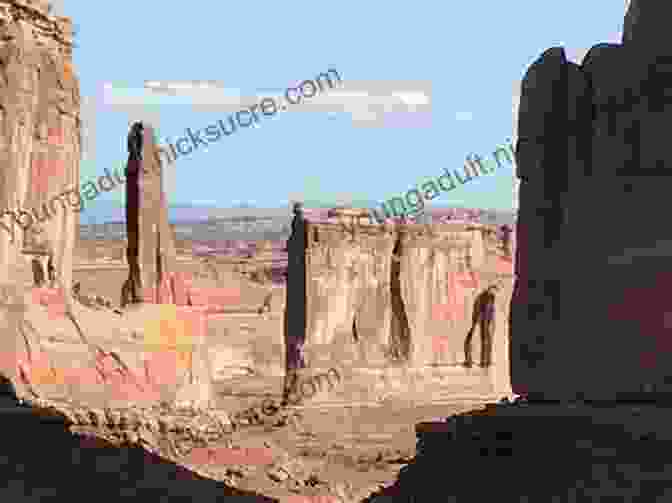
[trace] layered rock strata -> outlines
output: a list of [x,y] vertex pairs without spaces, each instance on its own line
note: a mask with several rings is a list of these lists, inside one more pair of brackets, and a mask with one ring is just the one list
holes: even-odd
[[72,54],[73,29],[69,19],[49,15],[48,2],[0,1],[0,160],[2,168],[0,187],[0,208],[4,229],[11,232],[0,232],[0,277],[4,280],[27,279],[25,264],[31,259],[21,256],[22,249],[31,247],[35,234],[44,233],[53,246],[55,272],[66,288],[70,289],[72,272],[72,254],[79,215],[64,202],[59,209],[51,197],[78,189],[80,146],[80,101],[78,80],[73,71]]
[[[457,369],[464,360],[465,338],[470,329],[476,297],[492,284],[499,284],[502,289],[496,298],[493,368],[483,370],[483,383],[497,393],[508,394],[508,310],[513,277],[511,263],[502,256],[487,226],[455,223],[425,225],[396,223],[372,224],[364,210],[343,209],[333,211],[333,218],[317,221],[298,216],[294,218],[292,235],[289,241],[289,280],[287,289],[286,330],[288,376],[285,389],[302,386],[301,380],[324,374],[331,368],[355,372],[396,367],[421,369],[431,365],[441,365]],[[462,288],[456,278],[463,278],[470,286]],[[298,372],[302,377],[298,380],[291,375]]]

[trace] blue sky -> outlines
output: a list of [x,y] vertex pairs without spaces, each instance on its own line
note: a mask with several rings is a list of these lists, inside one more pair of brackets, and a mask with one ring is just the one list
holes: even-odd
[[[388,128],[365,122],[367,111],[331,113],[311,108],[263,119],[259,128],[244,129],[167,167],[166,186],[169,202],[204,204],[226,208],[246,201],[260,207],[279,207],[295,196],[313,200],[387,200],[441,174],[444,168],[459,169],[470,152],[489,157],[496,146],[515,138],[513,114],[520,81],[527,67],[549,46],[564,45],[571,60],[579,60],[590,46],[602,42],[620,42],[625,5],[607,0],[551,2],[442,2],[419,0],[413,3],[344,1],[334,3],[225,2],[206,0],[190,3],[116,0],[115,4],[69,0],[54,4],[54,13],[71,17],[78,30],[74,61],[81,83],[84,153],[81,169],[82,182],[125,164],[128,122],[146,118],[162,135],[177,139],[188,127],[200,129],[230,114],[196,93],[173,97],[143,90],[145,81],[217,81],[235,95],[264,95],[264,89],[281,89],[333,67],[354,88],[395,90],[409,85],[425,90],[431,98],[431,128]],[[435,199],[436,203],[502,209],[513,207],[513,168],[480,179]],[[123,189],[102,196],[98,199],[123,202]]]

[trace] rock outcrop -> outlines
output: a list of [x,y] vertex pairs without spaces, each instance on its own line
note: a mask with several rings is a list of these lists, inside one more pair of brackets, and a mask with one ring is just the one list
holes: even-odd
[[111,311],[91,310],[65,297],[63,289],[35,288],[31,290],[1,284],[0,313],[5,337],[0,364],[0,372],[12,382],[20,399],[40,398],[67,403],[86,408],[120,408],[132,406],[151,406],[160,402],[207,406],[211,400],[210,377],[200,313],[175,306],[146,306],[143,310],[125,314],[123,318]]
[[[171,457],[171,438],[181,415],[186,422],[180,427],[187,437],[206,443],[225,434],[229,420],[207,410],[212,403],[211,370],[205,344],[204,309],[191,306],[172,289],[169,305],[146,305],[125,313],[91,309],[76,301],[77,291],[72,291],[72,262],[78,209],[48,207],[74,193],[78,196],[80,135],[78,82],[72,68],[72,33],[70,20],[50,16],[47,2],[0,1],[0,205],[4,205],[0,238],[0,374],[10,382],[18,398],[39,412],[67,418],[73,428],[81,428],[96,436],[138,443],[153,451]],[[131,160],[129,172],[132,212],[129,256],[137,286],[132,299],[157,294],[151,289],[169,277],[176,278],[173,234],[168,229],[165,202],[161,188],[161,171],[150,125],[142,125],[132,136]],[[163,290],[156,301],[166,302]],[[152,176],[144,176],[142,169],[151,170]],[[179,443],[192,440],[173,438]],[[186,416],[178,411],[189,409]]]
[[672,83],[672,50],[663,42],[669,39],[662,3],[633,0],[627,15],[622,44],[599,44],[591,48],[580,66],[566,60],[563,48],[548,49],[529,69],[522,84],[517,161],[521,181],[518,229],[517,281],[512,306],[512,377],[514,391],[544,398],[580,397],[611,400],[642,392],[672,391],[672,354],[669,343],[670,320],[666,284],[672,276],[669,271],[670,242],[665,226],[652,222],[660,212],[660,202],[665,200],[671,173],[665,132],[672,105],[667,94]]
[[56,196],[68,197],[73,189],[78,197],[80,144],[80,101],[78,80],[73,71],[72,54],[73,29],[69,19],[49,15],[49,4],[43,1],[3,0],[0,5],[0,161],[2,168],[0,187],[0,208],[4,229],[12,232],[0,232],[0,279],[12,282],[16,279],[25,282],[29,277],[24,266],[31,259],[20,254],[24,247],[31,248],[35,234],[45,233],[54,247],[55,272],[68,290],[71,286],[72,256],[79,214],[62,201],[59,210]]
[[[391,496],[402,498],[415,494],[419,485],[432,495],[440,490],[446,501],[594,501],[610,499],[653,501],[670,489],[669,415],[672,384],[672,353],[670,349],[669,267],[672,249],[667,226],[654,221],[666,196],[672,173],[667,156],[666,120],[672,116],[672,104],[667,94],[672,86],[672,57],[666,4],[653,0],[632,0],[625,20],[623,44],[599,44],[591,48],[580,66],[567,61],[562,47],[549,49],[529,68],[522,85],[517,159],[520,194],[516,279],[511,311],[511,379],[513,391],[522,395],[513,403],[490,404],[484,409],[454,416],[445,422],[419,425],[418,458],[407,468],[393,488],[371,498],[371,502]],[[429,476],[433,467],[447,462],[456,467],[449,485],[435,484],[440,478]],[[486,470],[489,477],[488,486],[473,492]]]
[[10,382],[18,399],[38,413],[66,418],[74,432],[96,436],[117,443],[139,444],[148,450],[179,462],[185,449],[222,439],[232,428],[227,414],[213,411],[212,371],[206,347],[201,313],[196,309],[167,305],[146,305],[122,317],[110,311],[91,310],[66,298],[62,289],[27,289],[4,284],[0,288],[0,324],[3,334],[3,345],[0,354],[0,374]]
[[126,223],[128,244],[127,257],[129,268],[129,277],[122,292],[122,306],[132,303],[138,303],[146,299],[157,303],[169,301],[162,292],[164,283],[175,270],[177,256],[173,231],[168,224],[167,205],[162,183],[163,170],[151,125],[139,122],[132,125],[128,138],[129,157],[126,172]]
[[458,367],[464,360],[464,345],[471,323],[476,296],[492,284],[499,284],[503,289],[496,299],[496,319],[494,339],[494,367],[485,370],[476,379],[501,396],[508,394],[507,330],[510,294],[512,287],[512,267],[492,240],[488,226],[462,223],[435,224],[371,223],[365,210],[341,209],[332,211],[333,218],[317,220],[299,215],[293,221],[293,231],[289,241],[289,277],[287,289],[286,330],[288,376],[285,390],[301,384],[293,374],[299,374],[307,379],[314,374],[324,374],[331,367],[355,372],[396,367],[423,369],[431,365],[445,365],[459,374],[476,373]]

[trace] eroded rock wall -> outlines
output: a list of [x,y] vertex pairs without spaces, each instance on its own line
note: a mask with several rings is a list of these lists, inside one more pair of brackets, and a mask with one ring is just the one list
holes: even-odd
[[[57,199],[47,210],[42,207],[55,196],[75,188],[78,192],[80,147],[79,82],[73,71],[72,56],[72,24],[70,19],[48,15],[48,2],[8,1],[0,1],[0,161],[0,211],[4,211],[1,220],[9,232],[0,231],[0,277],[12,281],[20,275],[24,282],[23,264],[27,261],[21,254],[23,247],[30,247],[32,238],[39,232],[52,245],[56,272],[67,290],[71,287],[72,259],[78,213]],[[50,218],[43,217],[45,210],[51,214]]]
[[665,5],[657,1],[633,0],[625,19],[623,44],[601,43],[592,47],[579,66],[567,61],[561,46],[547,50],[528,70],[523,81],[516,157],[521,181],[518,232],[519,238],[518,275],[512,315],[512,375],[514,391],[546,399],[586,398],[610,400],[672,390],[672,355],[669,342],[669,297],[671,237],[663,216],[671,179],[667,131],[672,108],[669,92],[672,81],[672,53],[669,30],[665,25]]
[[[212,395],[211,376],[203,344],[205,336],[202,312],[176,306],[153,306],[135,313],[139,320],[87,308],[72,298],[72,261],[79,213],[71,198],[79,195],[80,126],[78,81],[72,69],[72,25],[68,19],[50,16],[47,1],[0,1],[0,208],[3,227],[0,231],[0,324],[3,328],[0,373],[11,381],[20,397],[76,402],[85,407],[104,405],[127,407],[132,403],[187,402],[207,404]],[[175,253],[172,233],[168,231],[158,154],[148,125],[142,152],[142,166],[155,175],[142,178],[133,187],[140,192],[136,223],[142,233],[135,264],[142,266],[144,284],[153,285],[161,272],[172,272]],[[39,251],[51,255],[57,282],[49,288],[34,288],[30,264]],[[131,321],[138,330],[122,334],[122,327]],[[179,332],[183,335],[181,343],[164,336]]]
[[[435,364],[457,367],[464,362],[464,342],[470,327],[476,296],[492,284],[499,283],[503,288],[496,298],[496,318],[494,342],[494,368],[488,373],[504,390],[508,385],[508,313],[512,284],[512,264],[501,255],[486,226],[459,224],[373,224],[364,222],[344,225],[340,222],[307,222],[305,226],[305,338],[303,352],[306,368],[379,368],[397,365],[415,368]],[[288,304],[288,318],[296,314]],[[292,284],[288,284],[288,298],[292,296]],[[479,344],[477,334],[474,340],[474,352]],[[290,249],[290,261],[295,251]]]

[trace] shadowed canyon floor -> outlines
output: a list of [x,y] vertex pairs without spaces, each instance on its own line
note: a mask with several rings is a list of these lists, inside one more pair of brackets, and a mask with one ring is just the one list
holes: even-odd
[[[163,495],[169,495],[169,501],[198,496],[199,501],[209,501],[222,496],[238,496],[240,501],[282,501],[293,495],[317,496],[324,495],[337,496],[348,502],[360,501],[381,488],[393,484],[402,466],[410,462],[415,454],[415,423],[434,420],[474,408],[464,404],[405,407],[401,404],[388,403],[379,407],[345,407],[301,410],[286,426],[255,425],[243,426],[212,448],[230,449],[232,445],[244,448],[263,445],[284,451],[289,474],[309,481],[301,484],[277,475],[269,478],[268,471],[258,466],[232,466],[228,483],[208,480],[184,467],[169,462],[135,447],[113,447],[101,441],[68,433],[63,422],[40,418],[25,409],[4,407],[0,417],[5,433],[0,464],[10,483],[1,494],[11,501],[31,501],[51,496],[60,499],[81,491],[81,480],[94,481],[99,491],[104,486],[105,494],[134,501],[159,501]],[[54,474],[53,466],[59,466],[62,475]]]

